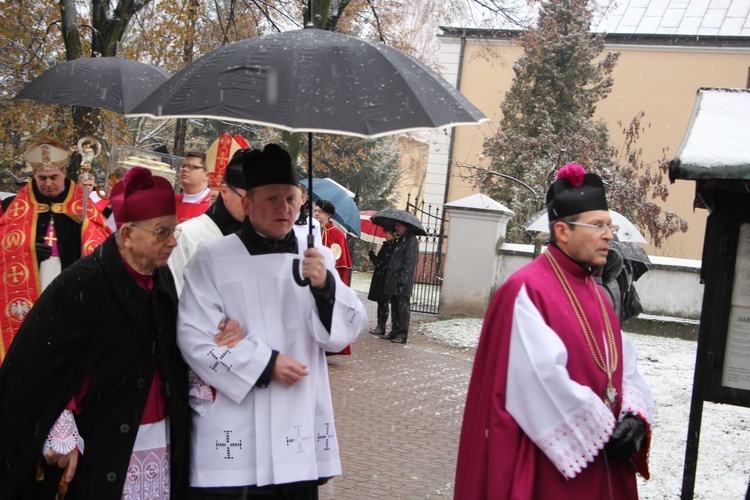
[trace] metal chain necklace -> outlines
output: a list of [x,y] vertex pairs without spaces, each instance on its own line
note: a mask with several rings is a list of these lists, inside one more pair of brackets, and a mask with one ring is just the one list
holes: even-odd
[[606,342],[604,356],[601,351],[587,317],[572,288],[559,265],[549,251],[545,249],[544,253],[566,294],[580,325],[590,352],[596,364],[607,376],[608,383],[603,401],[610,409],[614,406],[617,400],[617,392],[612,381],[612,374],[616,371],[618,364],[618,355],[612,326],[599,290],[595,286],[595,291],[601,308],[606,330]]

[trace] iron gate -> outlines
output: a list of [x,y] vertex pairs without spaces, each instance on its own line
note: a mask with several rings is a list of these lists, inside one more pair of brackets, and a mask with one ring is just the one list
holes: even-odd
[[438,314],[439,309],[444,267],[444,248],[447,238],[447,224],[439,207],[425,206],[424,201],[412,203],[409,195],[406,205],[406,210],[416,216],[422,223],[427,233],[425,236],[416,236],[419,243],[419,255],[415,272],[415,278],[411,301],[410,310],[414,312],[433,314]]

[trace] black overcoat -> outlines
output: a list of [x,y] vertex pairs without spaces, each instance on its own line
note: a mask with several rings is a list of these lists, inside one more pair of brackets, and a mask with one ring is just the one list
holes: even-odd
[[388,269],[393,250],[393,244],[394,240],[384,241],[376,256],[370,258],[374,265],[374,269],[367,298],[372,301],[387,300],[387,296],[383,293],[387,276]]
[[[187,498],[189,418],[187,370],[176,344],[177,297],[172,276],[167,266],[155,271],[153,289],[150,293],[138,285],[124,267],[113,234],[90,255],[77,261],[48,286],[30,312],[16,336],[0,369],[0,488],[3,498],[16,499],[22,491],[25,496],[41,485],[34,482],[35,469],[47,433],[72,397],[77,394],[87,376],[91,374],[91,384],[75,422],[85,442],[85,452],[80,457],[77,471],[66,499],[120,499],[132,450],[155,370],[158,364],[167,398],[170,422],[172,498]],[[46,481],[54,488],[60,476],[60,469],[47,466]]]
[[409,230],[404,236],[394,239],[393,251],[387,272],[387,276],[383,293],[389,296],[398,296],[411,297],[415,273],[419,251],[419,244],[414,234]]

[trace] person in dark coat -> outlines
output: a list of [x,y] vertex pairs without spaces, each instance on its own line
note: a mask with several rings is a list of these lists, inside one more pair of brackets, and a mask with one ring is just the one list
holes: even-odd
[[600,273],[593,277],[607,293],[607,297],[613,306],[621,325],[627,320],[637,316],[642,312],[643,308],[634,285],[634,272],[632,262],[624,257],[617,241],[612,241],[607,256],[607,262],[601,269]]
[[188,450],[190,430],[187,369],[176,343],[177,296],[172,276],[165,264],[177,242],[174,194],[170,182],[141,167],[133,167],[113,190],[112,197],[118,230],[90,255],[77,261],[55,279],[36,302],[12,343],[0,371],[0,491],[5,499],[29,498],[52,499],[58,491],[66,493],[66,499],[100,499],[145,498],[149,492],[162,498],[186,498],[188,491]]
[[610,246],[607,256],[606,262],[594,276],[595,281],[601,285],[614,309],[622,325],[622,294],[617,280],[619,275],[623,272],[625,264],[622,254],[614,248]]
[[383,335],[386,330],[386,325],[389,314],[389,297],[383,293],[389,265],[393,249],[393,234],[389,231],[385,231],[385,240],[376,256],[372,248],[369,252],[370,261],[374,264],[374,270],[371,281],[368,296],[368,300],[377,301],[377,326],[368,332],[375,335]]
[[396,221],[393,232],[394,236],[393,251],[387,272],[383,293],[389,297],[391,308],[392,320],[390,333],[381,335],[382,338],[388,339],[395,343],[403,344],[407,342],[410,317],[410,297],[412,293],[415,271],[419,250],[418,242],[411,226]]

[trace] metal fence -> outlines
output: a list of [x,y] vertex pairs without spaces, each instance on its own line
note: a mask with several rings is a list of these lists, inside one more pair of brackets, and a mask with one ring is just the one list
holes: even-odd
[[412,292],[410,310],[414,312],[433,314],[438,314],[439,309],[444,269],[444,249],[447,239],[447,224],[440,208],[429,205],[425,206],[424,201],[420,202],[416,198],[413,203],[409,197],[406,204],[406,210],[416,216],[422,223],[427,233],[426,235],[417,237],[420,251],[415,273],[414,287]]

